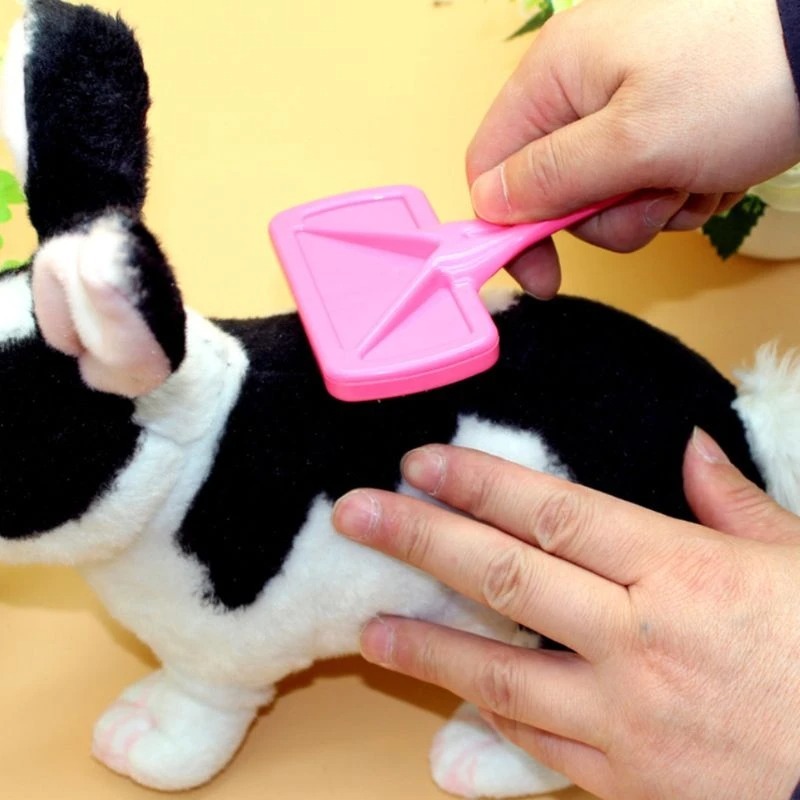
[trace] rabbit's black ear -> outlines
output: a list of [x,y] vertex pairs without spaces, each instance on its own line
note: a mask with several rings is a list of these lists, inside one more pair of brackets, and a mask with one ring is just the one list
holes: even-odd
[[4,132],[14,154],[20,179],[24,182],[32,222],[42,240],[71,227],[82,217],[90,217],[111,207],[125,207],[138,216],[145,198],[148,158],[146,116],[150,104],[148,80],[134,33],[119,19],[84,5],[73,5],[57,0],[27,0],[25,15],[12,32],[4,64],[2,111]]
[[139,220],[121,212],[109,212],[68,232],[51,237],[39,250],[33,261],[33,292],[35,316],[43,337],[54,348],[77,359],[84,382],[93,389],[128,397],[137,397],[158,388],[178,367],[184,359],[186,316],[174,277],[155,239]]

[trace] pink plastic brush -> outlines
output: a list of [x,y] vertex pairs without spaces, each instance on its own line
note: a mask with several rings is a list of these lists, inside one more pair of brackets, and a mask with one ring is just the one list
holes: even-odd
[[441,224],[422,191],[410,186],[392,186],[349,193],[305,204],[277,214],[270,224],[271,237],[329,392],[341,400],[354,401],[387,398],[434,388],[472,376],[494,365],[499,355],[498,334],[491,317],[479,296],[480,287],[512,258],[539,241],[594,214],[619,200],[615,198],[557,219],[505,227],[477,220]]

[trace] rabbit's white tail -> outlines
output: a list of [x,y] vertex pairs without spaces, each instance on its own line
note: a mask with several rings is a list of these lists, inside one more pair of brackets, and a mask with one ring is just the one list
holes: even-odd
[[795,513],[800,513],[800,351],[791,350],[781,356],[774,342],[759,347],[752,367],[735,373],[740,385],[734,406],[745,426],[749,443],[755,461],[764,476],[769,494],[780,504]]

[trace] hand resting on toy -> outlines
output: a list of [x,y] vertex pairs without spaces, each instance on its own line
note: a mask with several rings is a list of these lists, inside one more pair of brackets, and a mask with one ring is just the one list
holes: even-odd
[[786,800],[800,776],[800,627],[800,519],[779,507],[738,472],[709,437],[698,430],[687,450],[684,468],[686,493],[703,526],[671,519],[547,475],[538,474],[473,451],[435,445],[412,452],[403,463],[407,482],[468,517],[390,493],[360,490],[340,500],[333,520],[342,533],[433,574],[462,593],[574,649],[574,653],[523,650],[421,622],[391,617],[372,622],[362,635],[362,652],[368,660],[445,687],[480,707],[494,727],[540,760],[604,799],[737,797],[741,800]]

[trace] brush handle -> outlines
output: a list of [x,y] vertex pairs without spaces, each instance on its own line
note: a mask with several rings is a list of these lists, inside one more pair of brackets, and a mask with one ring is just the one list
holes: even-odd
[[[353,242],[380,243],[383,248],[409,252],[413,249],[422,255],[430,254],[425,267],[407,289],[382,316],[358,347],[359,356],[363,358],[418,306],[424,301],[432,290],[446,281],[457,287],[468,283],[476,295],[481,286],[516,256],[540,241],[617,203],[624,196],[617,196],[558,218],[538,222],[507,226],[496,225],[480,220],[473,220],[441,224],[434,229],[410,232],[380,232],[328,231],[327,235]],[[464,301],[465,293],[457,292],[459,305]]]
[[467,280],[478,289],[497,272],[519,254],[557,232],[580,222],[619,202],[622,195],[591,205],[561,217],[537,222],[506,226],[497,225],[478,220],[442,224],[436,232],[440,243],[431,260],[434,268],[457,281]]

